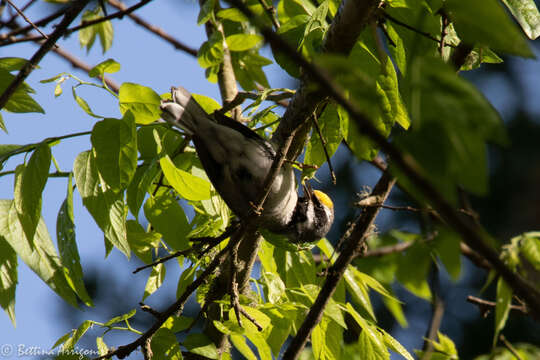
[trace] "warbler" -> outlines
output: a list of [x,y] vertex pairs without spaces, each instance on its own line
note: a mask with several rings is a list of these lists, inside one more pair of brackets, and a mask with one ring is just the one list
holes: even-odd
[[[271,142],[266,140],[246,126],[216,111],[211,115],[207,114],[184,87],[173,87],[171,91],[172,99],[161,101],[162,118],[172,126],[180,128],[191,137],[197,153],[208,176],[217,191],[233,212],[242,220],[249,215],[263,188],[265,180],[276,156],[276,146]],[[334,215],[334,206],[329,196],[319,190],[312,190],[309,185],[304,186],[304,196],[298,196],[295,176],[291,164],[284,163],[274,180],[260,216],[258,225],[275,233],[285,235],[293,242],[299,243],[316,241],[325,236],[333,223]]]

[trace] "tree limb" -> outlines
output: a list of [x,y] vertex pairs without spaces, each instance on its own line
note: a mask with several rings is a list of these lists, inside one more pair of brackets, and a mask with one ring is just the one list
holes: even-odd
[[[363,246],[380,208],[367,208],[362,213],[355,223],[353,230],[344,242],[344,249],[335,262],[328,270],[328,274],[322,287],[315,301],[301,326],[298,330],[296,335],[289,345],[283,356],[283,360],[292,360],[297,359],[300,353],[305,346],[312,331],[321,320],[326,305],[332,296],[346,269],[353,259],[359,255],[361,256]],[[381,177],[372,192],[372,195],[387,198],[396,180],[386,171]]]
[[[128,13],[127,16],[133,20],[136,23],[166,41],[173,45],[176,49],[181,50],[192,56],[197,56],[198,51],[194,48],[188,46],[176,39],[159,27],[149,23],[137,15],[132,13]],[[119,1],[115,0],[106,0],[109,4],[117,9],[125,12],[127,8],[125,4]]]

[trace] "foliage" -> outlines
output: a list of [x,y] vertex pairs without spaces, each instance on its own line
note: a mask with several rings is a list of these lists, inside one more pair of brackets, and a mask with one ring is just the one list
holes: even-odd
[[[196,56],[209,82],[217,82],[224,62],[230,60],[235,78],[245,92],[264,87],[244,110],[249,126],[270,138],[280,117],[273,105],[258,109],[273,95],[293,92],[286,89],[270,89],[264,67],[274,62],[292,77],[305,78],[297,62],[282,48],[272,45],[272,60],[260,55],[265,39],[258,26],[278,26],[277,34],[307,59],[317,64],[391,143],[418,162],[418,172],[428,178],[442,197],[457,206],[459,192],[465,191],[476,195],[488,195],[487,143],[508,144],[505,129],[496,111],[478,89],[455,73],[502,61],[499,55],[533,56],[525,36],[498,1],[389,1],[376,15],[383,32],[363,30],[349,54],[324,54],[325,38],[340,6],[337,0],[279,0],[276,13],[267,0],[245,2],[256,17],[249,23],[245,14],[235,7],[223,8],[214,0],[203,1],[197,23],[213,29]],[[159,252],[177,255],[181,272],[177,294],[179,299],[232,239],[226,239],[214,249],[200,255],[194,237],[214,237],[225,231],[233,216],[211,184],[187,136],[159,121],[161,96],[151,87],[129,82],[122,83],[117,95],[107,84],[104,76],[120,70],[120,64],[110,58],[90,69],[88,82],[66,72],[41,82],[55,82],[54,95],[60,97],[68,80],[77,82],[71,87],[75,103],[95,121],[90,133],[91,148],[79,154],[67,176],[67,195],[57,216],[57,252],[42,217],[42,195],[53,164],[58,172],[53,146],[64,137],[26,145],[0,145],[0,168],[19,153],[28,155],[14,168],[1,175],[14,175],[14,198],[0,200],[0,304],[14,324],[18,258],[28,265],[55,293],[74,306],[93,306],[84,283],[77,244],[73,208],[74,190],[80,195],[82,202],[104,234],[106,255],[116,248],[129,258],[132,254],[151,267],[142,300],[157,292],[167,275],[163,263],[153,264]],[[364,234],[372,250],[405,245],[401,251],[390,251],[381,258],[366,256],[347,266],[310,337],[311,347],[302,353],[302,358],[327,359],[352,358],[389,359],[392,352],[408,360],[414,357],[378,323],[372,300],[376,293],[400,326],[407,326],[402,304],[393,291],[398,283],[417,297],[429,300],[436,296],[426,280],[434,262],[442,264],[455,282],[461,274],[460,235],[446,224],[436,221],[431,232],[409,233],[396,229],[386,234]],[[241,327],[229,299],[215,301],[223,317],[209,320],[218,332],[226,335],[238,352],[248,359],[270,359],[279,357],[287,347],[286,340],[297,333],[326,279],[320,275],[336,262],[338,251],[326,238],[303,248],[266,231],[259,253],[260,276],[250,278],[254,286],[241,293],[240,304],[262,329],[243,317]],[[315,110],[323,139],[314,130],[306,145],[303,176],[312,177],[344,141],[359,160],[374,160],[380,150],[341,105],[327,98]],[[211,359],[219,359],[220,351],[208,335],[191,329],[192,319],[177,314],[167,318],[152,337],[150,347],[155,358],[182,358],[183,350]],[[531,279],[540,271],[540,233],[528,232],[511,239],[499,254],[511,271]],[[129,331],[139,336],[144,332],[129,325],[134,310],[103,323],[87,320],[53,344],[71,350],[92,326],[104,331],[95,341],[102,356],[114,346],[105,343],[105,335],[112,331]],[[531,0],[503,1],[529,39],[540,35],[540,14]],[[509,316],[515,290],[493,270],[491,279],[497,279],[494,346]],[[89,52],[98,36],[104,53],[112,46],[113,28],[109,20],[79,30],[79,41]],[[100,113],[99,104],[89,104],[76,91],[85,85],[99,88],[118,101],[119,119]],[[35,92],[25,83],[16,90],[2,110],[16,112],[45,112],[29,94]],[[459,359],[453,341],[439,332],[436,339],[428,339],[435,359]],[[15,58],[0,58],[0,94],[27,60]],[[429,212],[430,204],[406,174],[391,166],[400,186]],[[209,114],[221,108],[218,102],[202,95],[193,96]],[[103,17],[101,7],[83,13],[82,22]],[[517,347],[523,359],[538,353],[538,348],[528,345]],[[460,46],[470,47],[469,56],[460,63],[453,58]],[[206,306],[208,286],[197,290],[197,299],[202,308]],[[508,359],[508,352],[494,347],[493,358]],[[188,331],[187,337],[179,343],[175,334]],[[195,216],[187,217],[187,207],[195,211]],[[416,33],[402,23],[418,29]],[[0,128],[6,129],[0,116]]]

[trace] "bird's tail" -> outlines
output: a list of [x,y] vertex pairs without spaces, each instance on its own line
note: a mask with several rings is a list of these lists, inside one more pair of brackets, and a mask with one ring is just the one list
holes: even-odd
[[174,126],[178,127],[184,130],[187,134],[191,135],[196,134],[201,122],[210,121],[209,116],[192,97],[190,93],[183,87],[172,87],[171,90],[172,100],[162,100],[160,107],[162,111],[162,118],[167,122]]

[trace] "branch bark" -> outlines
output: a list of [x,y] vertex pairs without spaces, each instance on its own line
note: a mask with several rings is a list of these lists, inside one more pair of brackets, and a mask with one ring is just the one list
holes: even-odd
[[[354,225],[354,228],[344,243],[344,249],[339,256],[334,264],[329,268],[327,277],[314,303],[304,321],[286,350],[283,356],[283,360],[292,360],[297,359],[300,353],[305,346],[312,331],[322,318],[323,312],[325,307],[335,291],[338,284],[342,278],[347,267],[355,257],[361,256],[363,246],[376,217],[380,211],[380,207],[371,207],[364,210]],[[386,200],[396,180],[386,171],[381,177],[372,192],[372,196],[378,196]]]

